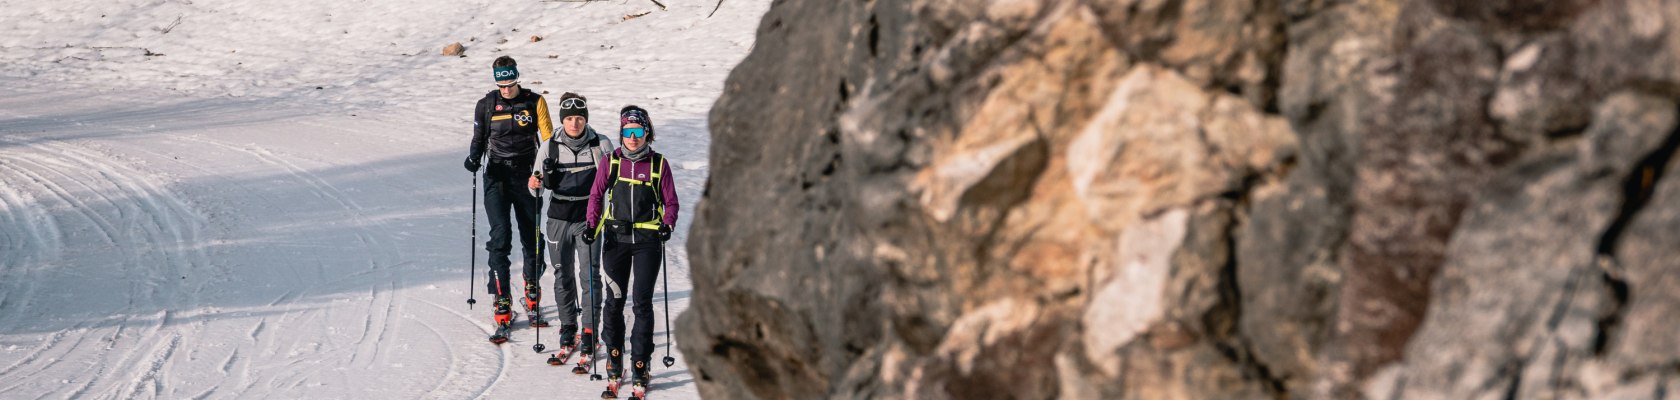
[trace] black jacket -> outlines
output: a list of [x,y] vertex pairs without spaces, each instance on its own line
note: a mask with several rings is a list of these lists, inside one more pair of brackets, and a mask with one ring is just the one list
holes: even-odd
[[[597,133],[590,127],[586,126],[583,138],[585,145],[575,150],[562,143],[566,133],[558,131],[538,149],[538,161],[532,171],[542,173],[544,189],[548,190],[550,202],[547,214],[549,218],[572,222],[584,222],[587,204],[599,161],[613,151],[612,141]],[[544,170],[543,159],[554,159],[557,170]]]
[[544,97],[524,88],[512,99],[503,99],[497,91],[491,91],[477,103],[474,118],[474,131],[469,154],[470,159],[481,160],[486,154],[494,159],[509,160],[521,165],[530,166],[535,159],[538,143],[546,140],[553,129]]

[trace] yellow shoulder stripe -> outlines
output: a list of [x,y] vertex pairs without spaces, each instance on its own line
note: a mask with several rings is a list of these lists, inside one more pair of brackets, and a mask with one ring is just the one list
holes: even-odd
[[553,126],[549,118],[549,113],[546,101],[543,97],[539,96],[536,103],[539,143],[544,143],[550,140],[553,133]]

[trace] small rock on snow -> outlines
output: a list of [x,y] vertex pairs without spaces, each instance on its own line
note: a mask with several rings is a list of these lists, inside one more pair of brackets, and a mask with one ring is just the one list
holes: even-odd
[[442,55],[447,56],[459,56],[464,54],[465,48],[460,42],[455,42],[445,46],[442,51]]

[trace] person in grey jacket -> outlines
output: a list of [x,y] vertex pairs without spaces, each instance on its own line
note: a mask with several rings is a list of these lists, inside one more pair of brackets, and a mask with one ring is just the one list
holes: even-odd
[[[612,140],[595,132],[588,124],[587,98],[569,92],[562,95],[556,104],[561,125],[538,149],[532,177],[527,185],[535,197],[543,188],[548,191],[549,204],[545,226],[548,259],[555,268],[555,297],[560,311],[562,350],[585,349],[574,372],[587,373],[588,362],[592,357],[603,298],[598,262],[601,244],[585,244],[578,236],[587,229],[586,210],[592,184],[596,178],[598,162],[613,151]],[[589,306],[580,308],[580,302]]]

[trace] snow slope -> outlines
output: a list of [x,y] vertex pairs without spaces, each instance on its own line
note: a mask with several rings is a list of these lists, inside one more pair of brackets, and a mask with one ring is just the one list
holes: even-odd
[[[488,64],[498,55],[516,56],[528,87],[551,93],[575,91],[590,97],[597,130],[615,130],[615,109],[627,103],[649,108],[662,136],[653,146],[671,157],[685,211],[692,210],[707,175],[706,113],[730,67],[744,57],[768,1],[732,0],[707,19],[715,2],[666,0],[668,11],[644,0],[578,2],[417,0],[413,1],[0,0],[0,241],[0,398],[595,398],[603,385],[542,362],[549,356],[532,352],[533,330],[517,322],[513,341],[499,348],[484,341],[491,327],[488,295],[468,310],[468,290],[483,288],[485,221],[480,210],[478,243],[469,239],[472,176],[459,168],[470,133],[471,104],[491,88]],[[686,308],[689,289],[685,218],[668,248],[671,318]],[[697,398],[682,355],[675,368],[653,367],[655,398]],[[467,57],[439,57],[441,46],[457,40],[468,46]],[[669,345],[660,315],[655,362]],[[469,250],[478,252],[478,275],[469,289]],[[551,329],[544,329],[542,342],[557,348]]]

